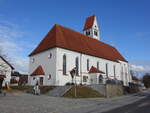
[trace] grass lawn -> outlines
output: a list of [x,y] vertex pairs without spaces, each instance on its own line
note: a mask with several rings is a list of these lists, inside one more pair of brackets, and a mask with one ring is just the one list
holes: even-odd
[[29,90],[33,89],[33,86],[10,86],[11,90],[17,90],[22,91]]
[[[28,91],[33,89],[35,87],[33,86],[10,86],[11,90],[25,91]],[[41,94],[45,94],[46,93],[56,87],[54,86],[42,86],[40,87],[41,93]]]
[[75,96],[75,86],[73,87],[67,92],[63,95],[63,97],[74,98],[90,98],[105,97],[102,95],[98,92],[86,86],[76,86],[76,90],[77,94],[76,97]]

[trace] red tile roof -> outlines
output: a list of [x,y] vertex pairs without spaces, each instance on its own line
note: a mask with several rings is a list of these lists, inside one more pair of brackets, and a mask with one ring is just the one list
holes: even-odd
[[45,74],[43,70],[42,66],[38,66],[35,71],[30,75],[32,76],[41,75],[45,75]]
[[136,81],[140,81],[140,79],[138,77],[134,76],[132,76],[132,80]]
[[75,31],[56,24],[40,43],[33,51],[29,56],[31,56],[49,49],[54,47],[58,47],[70,50],[79,52],[85,54],[89,55],[106,59],[114,61],[118,61],[119,60],[127,62],[121,54],[113,47],[100,41],[93,38],[87,36]]
[[4,75],[0,75],[0,78],[6,78],[6,76]]
[[100,69],[98,69],[95,67],[93,65],[89,71],[89,73],[103,73],[104,75],[104,72],[99,70]]
[[86,30],[92,27],[94,22],[95,16],[94,14],[93,16],[91,16],[87,18],[85,23],[83,31],[84,30]]

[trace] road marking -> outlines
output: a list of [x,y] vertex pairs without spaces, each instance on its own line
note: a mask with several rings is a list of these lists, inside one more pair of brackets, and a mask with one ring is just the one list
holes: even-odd
[[138,106],[138,107],[142,107],[148,105],[148,103],[143,103],[139,105]]

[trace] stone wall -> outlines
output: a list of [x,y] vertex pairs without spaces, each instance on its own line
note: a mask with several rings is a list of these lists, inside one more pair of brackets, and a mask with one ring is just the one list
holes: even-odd
[[110,97],[120,96],[124,94],[123,87],[122,85],[118,85],[108,84],[106,86],[106,92],[107,96],[105,96],[109,98]]
[[103,84],[91,84],[93,85],[88,85],[88,87],[93,88],[91,89],[95,90],[104,96],[109,98],[110,97],[120,96],[124,94],[123,86],[122,85],[118,85],[108,84],[107,85]]
[[93,85],[89,85],[87,86],[98,92],[104,96],[108,96],[106,94],[106,85],[102,84],[91,84]]

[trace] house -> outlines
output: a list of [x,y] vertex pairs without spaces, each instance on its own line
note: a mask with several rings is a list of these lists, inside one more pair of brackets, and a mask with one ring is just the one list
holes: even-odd
[[0,78],[4,78],[3,86],[5,81],[6,84],[10,84],[11,74],[14,69],[14,67],[6,60],[1,56],[0,57]]
[[143,81],[139,78],[133,75],[132,78],[132,83],[137,84],[141,84],[142,82]]
[[[105,83],[105,81],[109,79],[121,80],[126,87],[132,80],[129,71],[129,66],[128,62],[119,52],[116,48],[101,41],[100,32],[100,28],[98,24],[96,16],[95,15],[87,18],[83,29],[83,33],[78,32],[68,28],[56,24],[53,27],[39,44],[29,55],[29,84],[34,86],[37,81],[42,85],[57,85],[61,86],[72,82],[79,84],[94,84]],[[70,72],[75,68],[75,77],[72,76]]]
[[10,80],[11,85],[26,85],[28,82],[28,75],[26,74],[22,74],[16,71],[14,71],[11,76],[11,82]]

